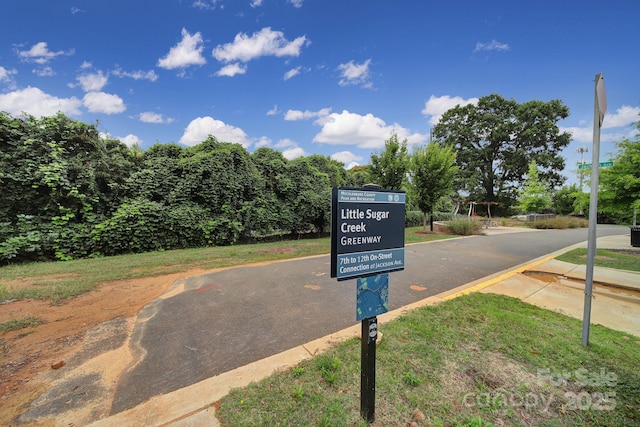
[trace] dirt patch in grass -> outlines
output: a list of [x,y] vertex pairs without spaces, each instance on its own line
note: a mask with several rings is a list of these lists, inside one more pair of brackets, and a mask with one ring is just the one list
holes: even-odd
[[10,280],[3,283],[7,288],[19,290],[28,289],[35,289],[45,284],[51,284],[61,282],[76,277],[76,275],[70,274],[52,274],[50,275],[36,276],[14,279],[16,280]]
[[276,247],[264,249],[257,250],[256,253],[261,254],[280,254],[293,253],[295,249],[286,247],[282,247],[278,246],[280,247]]
[[636,250],[619,250],[609,249],[610,252],[613,252],[624,255],[633,256],[637,258],[640,258],[640,251]]
[[[0,304],[0,323],[13,321],[17,319],[36,318],[43,320],[41,325],[0,333],[0,425],[13,425],[14,419],[29,409],[29,404],[44,393],[46,387],[39,381],[35,381],[39,375],[50,373],[62,362],[67,361],[82,348],[87,331],[104,322],[117,318],[129,319],[136,316],[142,307],[161,295],[178,279],[201,273],[202,269],[192,271],[160,276],[104,283],[87,293],[53,306],[50,301],[30,300],[22,300]],[[11,286],[34,286],[39,277],[12,281]],[[55,276],[48,276],[47,281],[55,280]],[[36,420],[34,424],[19,424],[22,425],[41,425]]]
[[[607,249],[608,252],[611,252],[617,254],[628,256],[632,256],[640,259],[640,251],[626,250],[621,250]],[[615,259],[611,257],[603,255],[597,255],[596,254],[595,259],[599,260],[610,261],[614,261]],[[581,255],[580,258],[585,259],[586,259],[588,255],[586,253],[585,255]]]

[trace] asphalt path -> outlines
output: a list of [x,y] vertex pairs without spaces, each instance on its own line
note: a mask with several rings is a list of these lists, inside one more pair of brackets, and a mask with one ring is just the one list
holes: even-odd
[[[134,407],[154,396],[170,392],[327,335],[356,324],[356,279],[339,282],[330,277],[330,256],[326,255],[253,266],[245,266],[206,274],[177,281],[165,295],[149,304],[140,312],[131,339],[131,351],[139,362],[120,377],[110,414]],[[475,236],[405,246],[405,270],[389,274],[389,310],[395,309],[509,268],[588,239],[588,229],[568,229]],[[598,225],[598,237],[628,233],[628,227]]]

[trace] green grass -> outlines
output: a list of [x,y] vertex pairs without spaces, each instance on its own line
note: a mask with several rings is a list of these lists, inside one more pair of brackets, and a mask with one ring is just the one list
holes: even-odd
[[[640,252],[610,250],[604,249],[596,249],[596,255],[593,262],[595,266],[632,271],[636,271],[640,272]],[[557,257],[557,260],[585,266],[587,262],[587,248],[578,248]]]
[[[59,262],[34,263],[4,266],[0,268],[0,301],[28,299],[50,300],[56,303],[89,291],[101,283],[119,280],[130,279],[184,272],[193,269],[208,270],[260,262],[264,262],[330,253],[330,238],[321,238],[230,246],[165,251]],[[408,244],[453,237],[420,233],[422,227],[406,228],[405,241]],[[29,281],[28,285],[20,284],[21,281]]]
[[[435,306],[418,309],[380,327],[385,336],[377,348],[375,413],[376,425],[408,425],[417,409],[426,417],[418,425],[452,426],[527,425],[561,426],[602,425],[630,426],[640,424],[640,338],[592,325],[589,347],[581,346],[581,321],[530,305],[510,297],[487,294],[471,294]],[[220,401],[216,414],[223,426],[366,426],[360,415],[360,339],[352,338],[315,357],[244,388],[234,389]]]
[[0,323],[0,332],[5,333],[10,331],[23,329],[31,327],[36,327],[43,323],[43,320],[35,317],[26,317],[28,318],[14,319]]

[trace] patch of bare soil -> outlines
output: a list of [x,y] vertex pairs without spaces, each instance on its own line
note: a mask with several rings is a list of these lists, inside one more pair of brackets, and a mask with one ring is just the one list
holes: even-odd
[[[0,425],[47,425],[46,421],[35,419],[25,422],[16,422],[17,417],[30,410],[30,403],[45,395],[49,386],[37,378],[63,371],[68,361],[87,345],[87,341],[96,342],[101,341],[98,325],[116,319],[122,319],[131,325],[141,308],[161,295],[177,280],[184,277],[202,273],[201,269],[175,274],[105,283],[88,293],[68,300],[58,305],[53,305],[49,302],[32,300],[10,302],[0,305],[0,322],[30,318],[42,319],[43,323],[37,326],[0,334]],[[86,336],[91,329],[92,336]]]

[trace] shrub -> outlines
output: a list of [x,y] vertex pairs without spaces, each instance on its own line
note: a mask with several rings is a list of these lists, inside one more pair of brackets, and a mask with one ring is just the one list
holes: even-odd
[[164,238],[167,232],[163,219],[167,216],[163,215],[166,209],[161,203],[140,199],[136,199],[122,204],[110,218],[96,225],[92,233],[97,251],[104,255],[111,255],[127,253],[137,253],[158,250],[165,247]]
[[405,227],[411,227],[422,226],[423,224],[423,213],[420,211],[406,211],[405,216]]
[[588,226],[588,221],[582,218],[570,217],[564,216],[560,216],[562,217],[557,217],[533,221],[529,221],[527,224],[529,227],[539,229],[556,229],[579,228],[583,228]]
[[47,238],[46,233],[41,230],[39,219],[30,215],[17,215],[17,220],[15,226],[9,222],[4,222],[0,223],[0,263],[31,261],[42,257],[47,245]]
[[206,223],[211,219],[209,213],[201,206],[194,203],[187,202],[176,206],[170,207],[167,212],[166,220],[168,229],[165,237],[166,241],[166,249],[177,249],[193,247],[202,247],[208,244],[207,237],[203,229]]
[[223,217],[210,220],[202,224],[202,229],[205,237],[210,244],[218,246],[232,245],[237,242],[243,229],[242,225],[239,221],[235,221],[229,218]]
[[473,220],[461,219],[457,219],[451,221],[447,223],[447,227],[450,233],[463,236],[477,234],[480,230],[482,225],[477,221]]

